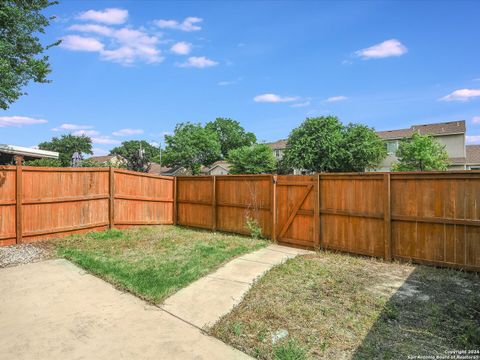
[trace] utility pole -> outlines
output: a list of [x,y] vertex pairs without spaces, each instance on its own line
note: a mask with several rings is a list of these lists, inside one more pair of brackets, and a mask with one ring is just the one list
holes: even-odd
[[159,158],[160,166],[159,175],[162,175],[162,153],[161,142],[159,145]]

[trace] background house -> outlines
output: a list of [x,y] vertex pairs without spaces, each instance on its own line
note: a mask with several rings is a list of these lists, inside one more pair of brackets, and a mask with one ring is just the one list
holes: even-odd
[[378,167],[377,171],[390,171],[392,164],[399,159],[394,155],[399,146],[400,139],[411,137],[413,133],[418,132],[422,135],[431,135],[443,145],[448,153],[450,163],[449,170],[463,170],[467,169],[466,162],[466,151],[465,136],[466,130],[465,121],[458,121],[439,123],[420,125],[414,125],[409,128],[405,129],[382,131],[376,133],[384,140],[388,154]]
[[127,164],[127,163],[126,159],[119,155],[107,155],[103,156],[93,156],[88,159],[89,160],[99,163],[99,164],[109,166],[107,165],[116,166],[122,166]]
[[55,159],[59,159],[59,153],[57,152],[37,149],[12,145],[0,144],[0,165],[7,165],[15,163],[14,157],[17,156],[21,157],[25,160],[33,160],[45,158]]
[[266,143],[266,145],[270,147],[272,150],[275,157],[277,161],[281,160],[283,156],[283,154],[287,146],[287,140],[285,139],[280,139],[280,140],[270,143]]
[[467,145],[466,148],[466,166],[467,170],[480,170],[480,145]]
[[231,165],[226,161],[223,160],[215,162],[210,168],[208,168],[206,176],[207,175],[225,175],[229,174]]

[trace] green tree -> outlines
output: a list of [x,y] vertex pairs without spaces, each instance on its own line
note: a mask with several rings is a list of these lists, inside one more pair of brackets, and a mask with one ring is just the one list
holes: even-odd
[[410,139],[406,138],[401,140],[396,155],[399,159],[398,163],[393,164],[392,169],[394,171],[423,171],[440,170],[445,171],[448,167],[448,154],[445,149],[445,145],[440,144],[436,139],[429,135],[421,135],[417,132],[412,135]]
[[338,170],[345,157],[343,126],[339,120],[333,116],[308,118],[298,127],[292,130],[287,141],[288,145],[284,154],[284,165],[290,167],[304,169],[317,172],[325,172]]
[[367,170],[376,168],[381,161],[386,157],[387,153],[385,146],[382,140],[373,129],[361,124],[350,124],[344,128],[343,148],[345,149],[344,158],[341,163],[338,171],[361,172]]
[[63,135],[60,138],[54,137],[50,141],[39,143],[39,149],[59,152],[59,159],[61,166],[66,167],[71,166],[72,155],[77,151],[83,158],[83,154],[93,154],[92,149],[92,143],[90,138],[84,135],[78,136],[69,134]]
[[110,151],[110,155],[119,155],[126,159],[127,163],[127,169],[134,171],[143,172],[148,172],[150,168],[150,163],[154,161],[158,157],[159,153],[159,149],[153,146],[145,140],[133,140],[122,142],[121,146],[115,148]]
[[230,173],[235,174],[255,174],[270,173],[276,170],[277,163],[272,151],[266,144],[256,144],[249,146],[245,146],[231,150],[228,155],[228,160],[231,165]]
[[62,167],[62,164],[59,159],[43,158],[42,159],[38,159],[26,161],[24,163],[25,166],[46,167]]
[[337,117],[329,116],[316,118],[308,118],[298,127],[292,131],[287,141],[288,145],[281,163],[281,168],[298,168],[316,172],[360,172],[370,169],[375,168],[386,155],[384,144],[372,128],[358,124],[351,124],[344,126]]
[[199,124],[188,123],[183,123],[177,124],[174,130],[174,134],[165,136],[166,147],[164,154],[165,164],[172,166],[182,166],[189,170],[194,174],[198,174],[202,165],[208,166],[221,158],[221,146],[216,132],[210,130],[203,127]]
[[208,122],[205,127],[208,130],[216,132],[220,141],[222,158],[227,158],[229,151],[240,147],[253,145],[256,141],[256,136],[250,132],[246,132],[239,122],[228,118],[216,118],[215,121]]
[[45,29],[53,18],[42,15],[41,11],[58,2],[46,0],[1,0],[0,6],[0,108],[6,109],[21,96],[25,94],[22,90],[30,81],[41,83],[49,82],[46,77],[51,71],[48,56],[42,55],[47,49],[60,43],[59,41],[44,47],[37,36],[38,33],[44,33]]

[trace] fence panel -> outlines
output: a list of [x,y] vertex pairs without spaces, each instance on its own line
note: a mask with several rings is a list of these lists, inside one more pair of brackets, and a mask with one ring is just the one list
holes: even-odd
[[214,181],[215,187],[215,200],[216,216],[215,223],[218,230],[243,234],[249,234],[246,224],[248,218],[255,219],[262,230],[262,234],[267,237],[272,237],[272,175],[243,176],[229,176],[216,176]]
[[152,175],[117,169],[114,172],[114,216],[113,225],[117,227],[123,227],[133,225],[173,224],[173,203],[174,205],[173,193],[174,179],[171,177],[160,177]]
[[177,177],[177,192],[176,196],[177,204],[177,223],[181,225],[203,228],[208,229],[213,229],[213,177],[207,176],[199,176],[195,177]]
[[0,166],[0,246],[12,245],[16,243],[16,223],[15,219],[16,215],[16,167],[12,166]]
[[314,216],[315,204],[317,196],[316,176],[278,176],[276,186],[276,223],[277,238],[280,243],[289,245],[300,246],[314,247],[316,238],[315,222],[319,220]]
[[480,173],[438,173],[436,174],[391,174],[392,201],[391,205],[392,219],[392,254],[395,259],[408,259],[435,264],[467,268],[480,268]]
[[384,250],[385,230],[384,224],[385,194],[384,174],[364,174],[358,175],[344,174],[340,175],[334,174],[321,174],[319,178],[320,184],[320,215],[321,246],[326,249],[334,249],[354,253],[380,257],[384,257]]
[[109,174],[108,169],[86,168],[53,168],[23,167],[22,184],[22,242],[36,241],[78,232],[107,229],[109,222],[108,216],[109,182]]

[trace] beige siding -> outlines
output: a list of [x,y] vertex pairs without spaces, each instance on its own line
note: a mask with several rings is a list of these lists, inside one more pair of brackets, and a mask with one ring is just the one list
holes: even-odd
[[[450,158],[457,158],[466,156],[465,149],[465,138],[464,134],[458,134],[454,135],[437,136],[435,138],[443,145],[445,145],[446,150]],[[397,157],[391,153],[382,161],[376,171],[390,171],[392,164],[397,161]],[[448,168],[451,170],[463,170],[466,168],[462,165],[453,165]]]

